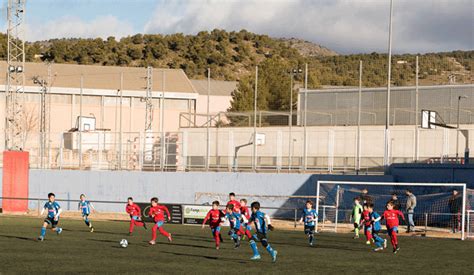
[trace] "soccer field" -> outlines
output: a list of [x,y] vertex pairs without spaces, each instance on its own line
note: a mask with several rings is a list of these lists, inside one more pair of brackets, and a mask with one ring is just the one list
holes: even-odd
[[[128,236],[128,223],[121,221],[94,221],[95,233],[90,233],[82,221],[62,219],[60,223],[64,230],[59,236],[48,229],[45,242],[36,241],[43,219],[26,217],[0,216],[0,273],[21,273],[32,272],[63,273],[67,272],[98,273],[217,273],[341,273],[375,272],[472,274],[474,270],[474,242],[449,239],[438,239],[414,237],[400,237],[401,251],[396,255],[392,254],[390,247],[382,252],[374,252],[361,240],[353,240],[349,234],[320,233],[316,235],[317,240],[315,247],[309,247],[303,232],[276,230],[270,234],[269,241],[278,252],[278,261],[272,264],[269,254],[259,245],[262,260],[256,262],[250,261],[251,250],[246,240],[239,249],[234,249],[232,243],[226,234],[227,228],[223,230],[224,241],[220,250],[216,251],[208,227],[204,230],[197,226],[165,225],[165,229],[173,234],[173,242],[169,243],[164,237],[159,236],[157,245],[151,246],[147,243],[151,235],[151,230],[146,231],[142,228],[136,228],[134,236]],[[130,242],[128,248],[120,248],[119,241],[124,238]]]

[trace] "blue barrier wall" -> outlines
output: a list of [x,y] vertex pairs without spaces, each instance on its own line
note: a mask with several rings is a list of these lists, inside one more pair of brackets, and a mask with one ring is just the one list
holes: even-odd
[[390,167],[389,175],[393,176],[394,180],[398,182],[421,182],[444,183],[452,182],[459,183],[466,183],[468,188],[474,188],[474,164],[467,165],[455,164],[395,164]]

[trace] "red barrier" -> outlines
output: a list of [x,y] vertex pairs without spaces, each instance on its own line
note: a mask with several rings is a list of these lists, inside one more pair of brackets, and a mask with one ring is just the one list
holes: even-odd
[[[3,177],[2,181],[3,185],[2,192],[2,197],[15,197],[26,198],[28,197],[29,177],[29,153],[21,151],[3,151]],[[28,208],[28,200],[12,200],[4,199],[2,204],[3,212],[27,212]]]

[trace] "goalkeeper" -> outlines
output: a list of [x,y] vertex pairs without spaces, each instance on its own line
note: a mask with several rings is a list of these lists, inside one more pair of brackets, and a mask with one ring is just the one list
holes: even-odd
[[361,215],[363,211],[362,207],[360,203],[360,199],[361,198],[358,197],[354,198],[354,203],[351,215],[351,218],[353,222],[354,228],[354,239],[358,239],[359,237],[359,231],[360,231],[359,227],[361,219]]

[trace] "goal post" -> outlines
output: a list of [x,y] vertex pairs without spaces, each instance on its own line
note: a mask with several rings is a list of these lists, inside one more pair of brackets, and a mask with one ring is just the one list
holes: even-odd
[[[429,230],[430,234],[443,236],[459,230],[461,240],[465,240],[466,222],[467,188],[465,183],[414,183],[392,182],[366,182],[344,181],[324,181],[317,181],[316,188],[316,197],[321,198],[316,200],[316,206],[319,216],[316,222],[316,230],[319,231],[323,228],[330,229],[337,232],[340,227],[341,229],[344,222],[347,229],[351,227],[349,221],[353,200],[356,197],[361,196],[364,189],[368,190],[366,195],[375,205],[375,210],[381,214],[385,209],[386,202],[391,199],[392,194],[399,194],[398,198],[401,203],[401,209],[404,213],[406,218],[405,206],[406,198],[404,194],[407,189],[410,189],[417,198],[417,206],[413,215],[417,229],[422,228],[424,230],[418,232],[426,234]],[[334,207],[334,211],[332,220],[322,220],[321,211],[327,211],[330,207]],[[458,196],[456,201],[452,202],[451,196],[454,190],[458,190]],[[453,211],[454,207],[460,208],[458,209]],[[322,215],[328,216],[327,212]]]

